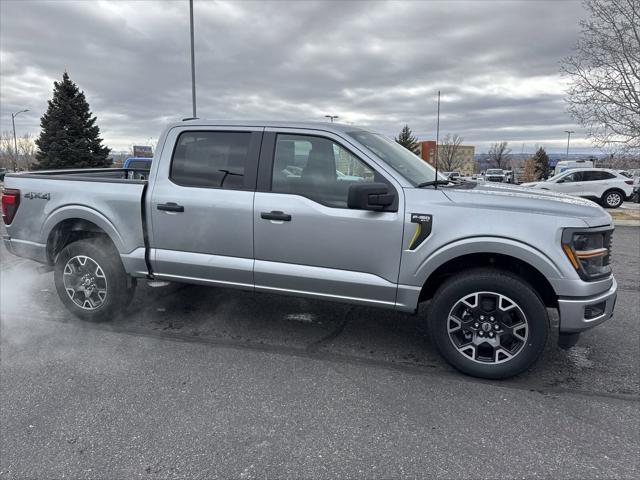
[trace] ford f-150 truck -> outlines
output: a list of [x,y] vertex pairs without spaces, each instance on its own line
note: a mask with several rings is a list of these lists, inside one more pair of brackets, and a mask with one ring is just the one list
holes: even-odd
[[7,174],[1,203],[7,232],[4,241],[10,252],[52,266],[58,296],[70,311],[84,319],[109,319],[131,302],[137,279],[153,279],[303,296],[399,310],[416,314],[420,303],[428,302],[427,314],[420,318],[446,361],[467,374],[488,378],[504,378],[524,371],[542,354],[550,327],[547,308],[558,309],[560,340],[565,347],[576,342],[578,334],[612,317],[617,287],[609,265],[612,227],[611,217],[594,203],[560,194],[498,184],[454,181],[437,176],[431,166],[387,137],[351,125],[272,122],[216,122],[194,119],[170,125],[161,135],[147,180],[131,179],[124,169],[42,171]]

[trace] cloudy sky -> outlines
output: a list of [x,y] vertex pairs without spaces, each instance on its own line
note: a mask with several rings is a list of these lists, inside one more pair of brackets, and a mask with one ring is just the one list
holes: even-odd
[[[566,129],[576,130],[572,151],[590,151],[590,146],[567,113],[563,98],[566,85],[558,73],[560,59],[570,53],[579,35],[578,22],[584,13],[579,1],[510,1],[310,2],[230,2],[195,0],[196,72],[199,117],[221,119],[293,119],[322,121],[325,114],[339,115],[342,121],[366,126],[393,136],[407,123],[422,140],[435,137],[436,91],[442,90],[441,133],[456,132],[482,152],[494,141],[508,140],[515,154],[543,145],[550,151],[562,151],[566,144]],[[60,79],[64,69],[86,94],[108,146],[120,151],[158,136],[164,123],[191,115],[189,44],[189,10],[187,1],[68,1],[0,0],[0,119],[2,132],[12,129],[10,113],[26,108],[31,111],[16,118],[18,134],[39,132],[39,118],[46,109],[54,80]]]

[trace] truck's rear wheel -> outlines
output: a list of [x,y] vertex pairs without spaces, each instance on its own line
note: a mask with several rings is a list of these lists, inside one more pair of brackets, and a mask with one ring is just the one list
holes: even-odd
[[54,273],[55,285],[60,298],[68,310],[82,319],[96,321],[102,321],[111,319],[123,310],[133,298],[135,283],[129,281],[117,251],[109,241],[101,239],[87,239],[74,242],[66,246],[59,254],[56,259]]
[[496,379],[517,375],[531,366],[543,352],[548,332],[548,318],[545,306],[531,286],[515,275],[497,270],[484,269],[461,273],[451,278],[441,286],[433,297],[427,320],[431,337],[441,354],[451,365],[465,373],[479,377]]

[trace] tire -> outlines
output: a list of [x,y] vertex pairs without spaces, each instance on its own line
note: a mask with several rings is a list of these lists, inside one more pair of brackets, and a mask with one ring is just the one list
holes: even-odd
[[601,203],[604,208],[609,208],[614,209],[619,207],[623,204],[624,200],[624,195],[621,191],[617,190],[607,190],[601,198]]
[[131,281],[126,273],[117,251],[110,241],[100,238],[76,241],[66,246],[58,255],[55,262],[54,275],[56,289],[61,300],[68,310],[81,319],[98,322],[112,319],[122,312],[132,300],[135,289],[135,281]]
[[455,368],[469,375],[489,379],[501,379],[516,375],[530,368],[542,354],[546,344],[549,327],[548,315],[544,304],[534,289],[517,275],[496,269],[478,269],[460,273],[450,278],[437,291],[432,299],[427,318],[427,326],[433,342],[444,359]]

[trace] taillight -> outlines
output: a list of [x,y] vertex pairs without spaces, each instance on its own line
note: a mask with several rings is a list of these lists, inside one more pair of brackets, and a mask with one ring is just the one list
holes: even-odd
[[633,185],[634,183],[634,181],[632,180],[625,180],[625,183],[629,185]]
[[1,202],[2,206],[2,217],[5,225],[10,225],[16,213],[20,203],[20,191],[16,189],[2,189],[2,198]]

